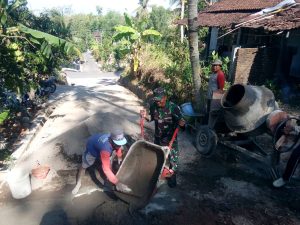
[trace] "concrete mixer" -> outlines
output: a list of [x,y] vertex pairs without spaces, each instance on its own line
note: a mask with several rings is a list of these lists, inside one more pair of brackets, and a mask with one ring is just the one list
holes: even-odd
[[[221,144],[247,155],[267,165],[270,170],[273,177],[277,176],[276,168],[279,161],[279,156],[278,152],[272,149],[267,151],[256,141],[256,137],[260,135],[267,134],[272,137],[274,135],[267,125],[268,118],[271,114],[273,112],[278,110],[278,105],[271,90],[263,86],[258,86],[235,84],[230,87],[223,95],[214,95],[212,104],[214,107],[208,112],[208,120],[205,124],[201,118],[206,118],[203,115],[193,114],[199,118],[200,118],[198,124],[192,126],[196,128],[195,146],[197,150],[202,156],[207,157],[211,156],[216,150],[217,145]],[[186,115],[185,109],[182,108],[183,114]],[[193,115],[190,108],[189,116]]]

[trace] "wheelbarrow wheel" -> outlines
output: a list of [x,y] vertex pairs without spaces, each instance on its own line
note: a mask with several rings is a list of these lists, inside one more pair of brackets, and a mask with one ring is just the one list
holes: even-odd
[[206,157],[210,157],[214,152],[217,146],[217,143],[218,139],[216,133],[211,129],[207,126],[200,126],[198,131],[196,135],[196,143],[195,143],[197,151],[203,156]]

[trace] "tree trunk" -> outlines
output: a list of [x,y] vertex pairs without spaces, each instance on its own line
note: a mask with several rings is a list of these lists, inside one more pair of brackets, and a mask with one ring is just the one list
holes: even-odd
[[198,12],[197,11],[198,0],[188,0],[188,20],[189,40],[190,58],[192,69],[193,78],[194,86],[194,107],[196,111],[200,112],[204,112],[205,108],[204,100],[201,96],[201,80],[200,73],[201,75],[201,70],[199,62],[198,36],[197,17]]
[[[181,0],[181,20],[185,19],[184,18],[185,3],[185,0]],[[182,25],[180,26],[181,34],[181,43],[183,43],[184,33],[184,25]]]

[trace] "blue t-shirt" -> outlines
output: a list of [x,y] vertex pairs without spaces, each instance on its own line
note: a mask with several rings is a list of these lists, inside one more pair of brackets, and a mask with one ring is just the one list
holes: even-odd
[[100,152],[104,150],[105,151],[109,152],[111,156],[113,149],[109,141],[110,134],[95,134],[90,137],[87,142],[86,149],[91,155],[95,157],[99,157],[100,156]]

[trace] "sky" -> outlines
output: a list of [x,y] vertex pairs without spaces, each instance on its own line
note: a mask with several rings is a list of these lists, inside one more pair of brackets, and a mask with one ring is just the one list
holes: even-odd
[[[104,13],[110,10],[118,11],[122,13],[127,11],[130,15],[138,6],[138,0],[82,0],[27,0],[29,9],[36,13],[43,11],[43,9],[47,9],[51,8],[56,7],[62,8],[67,6],[67,7],[71,6],[72,12],[77,13],[96,13],[96,6],[98,5],[103,8]],[[168,8],[169,4],[169,0],[150,0],[148,6],[155,5],[163,6]]]

